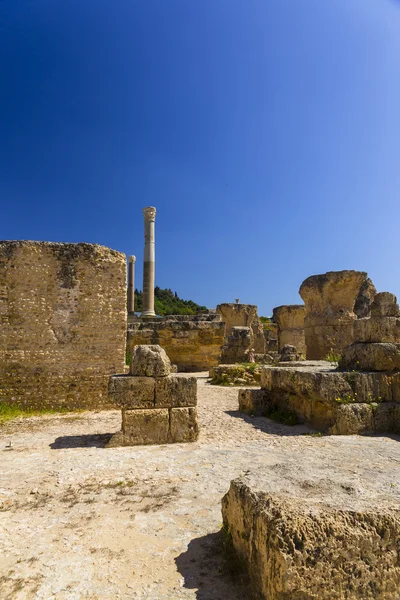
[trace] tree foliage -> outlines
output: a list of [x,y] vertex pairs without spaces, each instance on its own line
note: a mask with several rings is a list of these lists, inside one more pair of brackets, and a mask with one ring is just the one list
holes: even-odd
[[[191,300],[184,300],[179,298],[178,294],[170,289],[162,289],[157,286],[155,288],[155,311],[158,316],[175,315],[192,315],[207,309],[206,307],[198,305],[198,304]],[[142,291],[135,289],[135,312],[141,312],[143,304],[143,298]]]

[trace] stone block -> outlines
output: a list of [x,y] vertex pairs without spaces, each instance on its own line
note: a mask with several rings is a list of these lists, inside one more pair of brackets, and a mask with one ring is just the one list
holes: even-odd
[[116,405],[125,408],[154,408],[155,396],[155,379],[148,377],[135,377],[127,375],[119,375],[110,377],[109,384],[109,393],[110,401]]
[[258,414],[262,414],[270,404],[268,392],[262,388],[261,390],[255,389],[240,389],[238,394],[239,410],[245,412],[257,415]]
[[193,407],[189,407],[185,408],[170,408],[170,437],[169,441],[174,443],[193,442],[197,440],[199,431],[198,429],[197,416],[197,408]]
[[389,371],[400,370],[400,344],[388,343],[356,343],[347,347],[343,352],[340,362],[340,367],[344,369],[354,369],[362,371]]
[[360,319],[354,322],[353,328],[354,334],[354,342],[361,342],[378,343],[383,342],[392,343],[396,343],[400,342],[400,318],[391,316],[378,316],[380,317],[375,317]]
[[166,377],[155,378],[155,406],[158,408],[183,407],[191,407],[197,405],[197,381],[195,377],[170,376]]
[[329,433],[337,435],[344,435],[359,434],[374,431],[374,418],[373,408],[370,404],[354,403],[350,403],[337,406],[335,421],[334,425],[330,428]]
[[158,345],[138,345],[133,348],[130,367],[130,374],[134,376],[157,377],[169,376],[171,372],[171,362],[166,353],[165,350]]
[[166,444],[169,440],[169,413],[168,409],[145,409],[141,410],[122,410],[122,423],[123,445],[160,444]]
[[398,542],[400,538],[400,512],[393,492],[383,493],[385,486],[357,479],[356,493],[354,476],[333,465],[327,474],[326,463],[322,465],[313,460],[308,468],[304,461],[297,463],[295,457],[289,466],[283,463],[257,469],[232,482],[229,490],[222,500],[222,513],[225,529],[229,534],[240,563],[247,568],[250,581],[250,597],[265,600],[398,600],[400,585],[400,552]]

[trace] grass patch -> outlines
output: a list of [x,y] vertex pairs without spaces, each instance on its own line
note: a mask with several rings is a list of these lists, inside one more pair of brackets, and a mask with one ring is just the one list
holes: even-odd
[[28,417],[45,415],[50,414],[65,414],[71,412],[79,412],[84,409],[73,409],[75,410],[60,407],[56,409],[50,408],[45,408],[37,409],[26,407],[28,408],[22,408],[18,406],[12,405],[5,403],[0,403],[0,424],[4,423],[11,420],[24,417]]

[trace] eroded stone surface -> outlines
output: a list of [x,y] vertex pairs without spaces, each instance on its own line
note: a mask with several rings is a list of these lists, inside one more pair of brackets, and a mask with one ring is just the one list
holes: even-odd
[[305,340],[307,351],[307,359],[316,360],[324,359],[331,350],[340,354],[343,349],[354,341],[353,334],[353,324],[357,317],[354,311],[356,302],[362,287],[368,278],[365,272],[347,270],[345,271],[329,272],[325,274],[312,276],[308,278],[302,283],[299,292],[305,304]]
[[193,442],[197,440],[199,432],[197,420],[197,408],[193,407],[188,407],[184,408],[172,408],[170,411],[170,422],[169,441],[174,443]]
[[300,354],[306,355],[306,348],[304,330],[304,325],[305,309],[304,305],[283,305],[273,309],[273,317],[278,326],[279,349],[281,352],[285,345],[290,345],[295,346]]
[[167,377],[155,378],[155,405],[157,408],[186,407],[194,407],[197,403],[197,381],[195,377],[188,377],[171,376]]
[[299,463],[296,470],[295,461],[289,466],[279,462],[268,468],[261,468],[231,482],[229,491],[222,500],[223,519],[240,559],[247,567],[250,576],[254,597],[266,600],[384,600],[397,600],[400,586],[400,550],[398,544],[400,533],[400,511],[397,503],[385,501],[373,482],[358,481],[330,465],[329,471],[321,463],[309,467]]
[[104,407],[110,404],[107,392],[109,375],[123,371],[125,362],[126,315],[126,260],[124,254],[99,245],[83,243],[75,244],[22,241],[3,241],[0,245],[0,402],[31,408],[77,408]]
[[117,406],[123,407],[127,409],[132,408],[153,408],[155,403],[155,379],[148,377],[135,377],[128,375],[118,375],[110,377],[109,385],[109,394],[111,402]]
[[364,371],[387,371],[400,370],[400,344],[388,343],[356,343],[347,347],[343,352],[340,362],[341,369],[352,369]]

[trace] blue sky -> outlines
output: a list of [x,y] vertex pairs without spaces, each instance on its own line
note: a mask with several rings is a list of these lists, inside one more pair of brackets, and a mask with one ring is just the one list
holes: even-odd
[[332,270],[366,269],[380,291],[389,290],[400,296],[399,270],[400,164],[400,3],[389,0],[89,0],[0,0],[0,177],[1,223],[0,239],[28,239],[100,243],[137,257],[136,283],[141,284],[143,247],[142,206],[156,205],[156,283],[209,307],[235,299],[259,305],[261,314],[269,314],[275,305],[299,302],[298,287],[307,276]]

